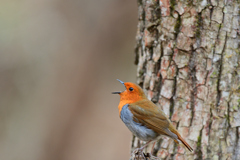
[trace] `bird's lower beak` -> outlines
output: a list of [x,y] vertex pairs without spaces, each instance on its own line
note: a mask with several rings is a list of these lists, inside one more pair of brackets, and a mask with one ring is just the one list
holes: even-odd
[[112,92],[112,94],[120,94],[122,92]]

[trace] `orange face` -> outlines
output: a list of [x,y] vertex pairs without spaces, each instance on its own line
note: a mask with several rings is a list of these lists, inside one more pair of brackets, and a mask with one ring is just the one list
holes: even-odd
[[126,88],[126,90],[120,93],[119,92],[120,98],[120,100],[123,101],[127,101],[131,103],[135,102],[143,98],[145,98],[145,95],[143,91],[140,86],[139,86],[136,84],[129,82],[128,82],[124,83],[124,84]]
[[120,103],[122,103],[122,105],[129,103],[133,103],[144,98],[146,98],[146,97],[142,89],[139,85],[129,82],[125,82],[125,83],[119,80],[117,80],[125,86],[126,90],[122,92],[113,92],[113,94],[119,94],[120,96]]

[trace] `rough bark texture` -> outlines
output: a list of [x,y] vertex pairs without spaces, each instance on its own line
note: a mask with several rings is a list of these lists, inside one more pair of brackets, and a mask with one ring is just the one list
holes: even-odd
[[[136,59],[135,63],[138,65],[137,76],[137,83],[141,85],[149,98],[168,115],[182,136],[194,149],[193,153],[189,152],[182,146],[177,146],[170,138],[164,137],[155,145],[155,154],[161,159],[209,159],[213,160],[222,159],[235,160],[240,159],[240,50],[240,30],[239,26],[240,20],[239,12],[240,1],[235,0],[138,0],[138,5],[139,21],[137,31]],[[141,144],[143,143],[133,136],[132,147],[132,151]],[[150,145],[147,150],[148,152],[152,146]],[[134,159],[133,155],[130,159]]]

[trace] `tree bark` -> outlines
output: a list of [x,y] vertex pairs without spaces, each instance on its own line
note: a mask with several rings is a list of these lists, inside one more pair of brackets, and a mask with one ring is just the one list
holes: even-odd
[[[182,146],[175,144],[173,140],[167,137],[164,137],[156,143],[153,153],[161,159],[176,159],[180,160],[187,159],[210,159],[235,160],[240,159],[240,50],[240,29],[239,25],[240,21],[239,0],[142,0],[138,0],[138,18],[136,54],[136,58],[135,62],[138,66],[137,73],[137,83],[142,86],[147,96],[159,107],[167,114],[181,135],[190,145],[195,151],[191,153]],[[133,136],[131,152],[143,143]],[[152,146],[150,144],[146,151],[149,152]],[[134,155],[130,158],[134,160]]]

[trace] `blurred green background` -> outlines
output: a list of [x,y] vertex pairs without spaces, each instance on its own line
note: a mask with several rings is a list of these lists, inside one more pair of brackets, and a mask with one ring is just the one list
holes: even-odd
[[0,0],[0,122],[0,160],[94,160],[98,159],[111,160],[119,160],[128,159],[130,152],[131,133],[120,120],[117,107],[119,102],[119,95],[111,95],[111,91],[117,91],[125,89],[116,79],[124,81],[136,81],[136,67],[133,63],[134,59],[135,36],[137,25],[137,2],[124,0],[105,0],[99,1],[87,0]]

